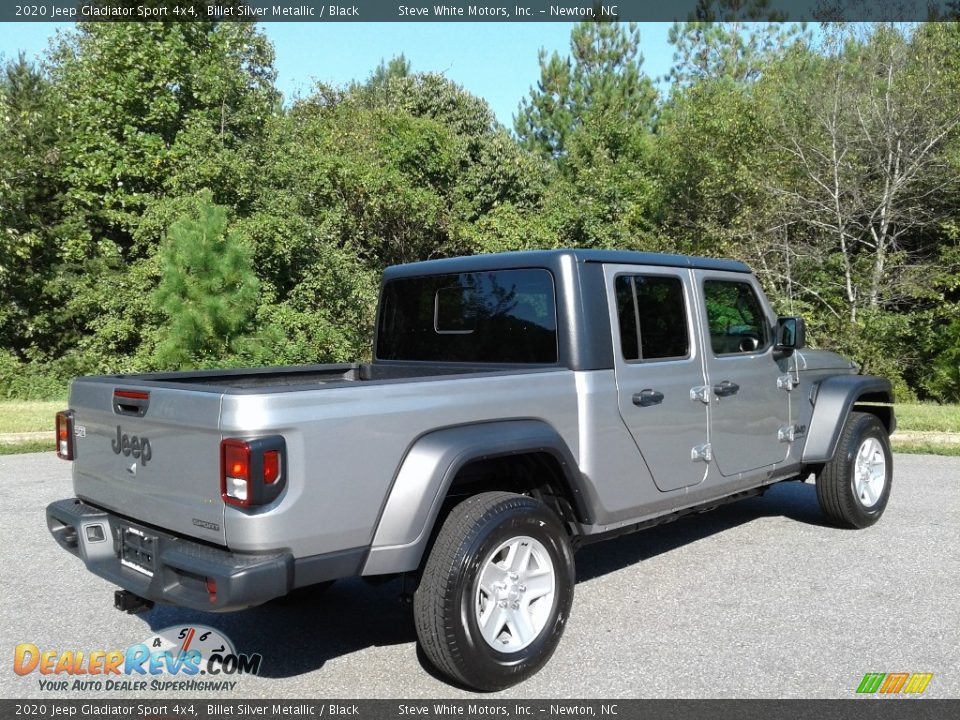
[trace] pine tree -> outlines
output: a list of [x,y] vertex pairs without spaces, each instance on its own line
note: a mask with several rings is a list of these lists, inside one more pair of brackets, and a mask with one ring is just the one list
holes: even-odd
[[541,78],[536,88],[531,89],[529,99],[522,102],[515,123],[515,129],[522,143],[530,149],[555,159],[562,158],[569,152],[572,138],[578,132],[605,134],[605,128],[617,127],[617,134],[636,135],[649,131],[655,107],[656,92],[651,81],[642,71],[643,56],[640,52],[640,35],[635,23],[591,22],[577,24],[571,34],[572,56],[563,58],[555,52],[548,58],[544,50],[540,51]]
[[374,89],[381,89],[385,87],[391,79],[408,77],[411,75],[412,63],[402,54],[393,57],[387,62],[382,59],[367,81],[367,86]]
[[235,234],[227,232],[227,214],[224,208],[215,204],[209,191],[200,195],[196,213],[182,217],[171,225],[161,246],[162,276],[154,295],[155,306],[170,318],[168,337],[158,345],[156,362],[163,367],[201,366],[215,364],[236,352],[240,343],[246,340],[257,303],[259,284],[253,270],[250,255]]

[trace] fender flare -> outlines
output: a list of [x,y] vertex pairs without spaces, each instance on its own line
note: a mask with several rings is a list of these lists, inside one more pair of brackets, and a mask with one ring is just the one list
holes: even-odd
[[[857,402],[893,402],[892,386],[889,380],[877,376],[839,375],[822,380],[815,390],[815,402],[802,457],[803,463],[814,463],[827,462],[834,457],[841,432],[852,409]],[[884,408],[887,419],[885,423],[890,434],[895,430],[895,421],[892,409]]]
[[470,462],[496,457],[537,452],[550,454],[559,463],[576,515],[584,521],[589,519],[588,504],[581,490],[583,486],[579,468],[566,443],[555,429],[542,420],[512,420],[471,424],[433,431],[418,438],[407,452],[399,468],[378,520],[370,550],[361,574],[372,575],[413,571],[419,566],[441,506],[457,473]]

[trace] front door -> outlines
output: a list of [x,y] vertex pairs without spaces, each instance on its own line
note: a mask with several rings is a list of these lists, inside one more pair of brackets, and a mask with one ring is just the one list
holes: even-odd
[[605,275],[614,341],[615,366],[619,412],[658,488],[664,492],[702,483],[708,467],[705,462],[692,458],[692,451],[704,447],[707,441],[708,409],[704,403],[691,401],[691,387],[704,384],[703,366],[697,348],[689,270],[683,269],[622,265],[605,266]]
[[705,334],[703,345],[710,399],[710,443],[712,456],[721,474],[726,477],[772,465],[785,459],[790,445],[779,438],[779,431],[789,424],[789,394],[778,386],[778,378],[786,372],[785,362],[778,363],[773,357],[773,318],[768,316],[755,280],[744,274],[707,271],[694,271],[702,302],[700,310]]

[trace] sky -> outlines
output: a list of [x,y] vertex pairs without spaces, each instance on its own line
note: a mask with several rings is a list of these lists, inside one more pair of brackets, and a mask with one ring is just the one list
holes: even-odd
[[[261,28],[272,41],[276,52],[277,86],[288,100],[297,95],[307,95],[315,81],[338,85],[366,78],[381,61],[402,53],[410,60],[414,72],[439,72],[488,102],[499,120],[509,128],[519,104],[539,78],[538,51],[541,47],[568,55],[571,23],[288,23],[261,23]],[[69,29],[70,23],[0,23],[0,53],[6,58],[14,57],[21,50],[34,57],[43,52],[57,29]],[[668,73],[672,58],[672,48],[667,44],[668,23],[641,23],[640,30],[645,72],[654,79]]]

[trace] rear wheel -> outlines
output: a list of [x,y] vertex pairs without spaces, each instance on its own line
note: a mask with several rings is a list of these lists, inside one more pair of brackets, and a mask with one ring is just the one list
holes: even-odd
[[414,613],[418,636],[425,655],[438,670],[457,682],[481,690],[498,690],[517,683],[536,673],[549,659],[560,640],[573,600],[574,571],[573,554],[567,534],[556,515],[540,502],[527,496],[491,491],[471,497],[453,509],[443,525],[426,564],[420,584],[414,598]]
[[824,466],[816,481],[817,497],[822,510],[833,521],[842,527],[863,528],[875,523],[883,515],[891,490],[893,462],[886,428],[875,415],[852,411],[846,421],[833,459]]

